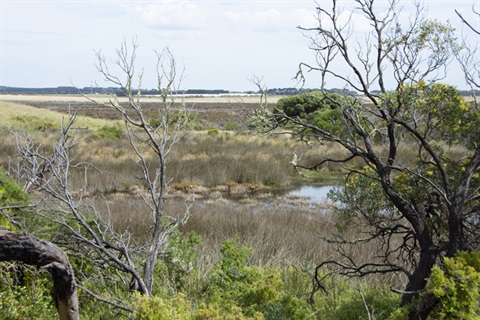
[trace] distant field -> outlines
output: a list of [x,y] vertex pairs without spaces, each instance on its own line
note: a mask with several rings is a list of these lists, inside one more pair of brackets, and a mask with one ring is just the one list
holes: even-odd
[[[260,96],[248,95],[240,96],[231,96],[221,95],[215,96],[210,95],[201,97],[198,96],[176,97],[175,102],[179,107],[183,101],[187,109],[190,113],[196,115],[198,120],[208,127],[215,127],[222,128],[228,123],[236,122],[240,125],[243,123],[247,114],[258,107],[260,103]],[[36,108],[33,112],[37,112],[43,108],[42,114],[46,110],[59,112],[65,114],[74,108],[79,110],[79,115],[91,118],[110,120],[120,120],[120,115],[112,108],[101,104],[107,102],[112,98],[107,95],[91,95],[87,97],[80,95],[0,95],[0,104],[13,103]],[[155,116],[161,99],[156,96],[146,96],[142,98],[142,107],[145,113],[150,116]],[[283,96],[272,96],[267,99],[271,107]],[[127,103],[126,97],[118,97],[119,103]]]
[[[202,97],[194,96],[183,97],[178,95],[177,99],[179,103],[183,98],[186,103],[223,103],[221,104],[232,103],[259,104],[260,96],[248,95],[229,96],[221,95],[215,96],[210,95]],[[88,102],[88,100],[85,96],[77,95],[0,95],[0,101],[26,101],[49,102]],[[107,95],[88,95],[89,98],[102,103],[108,102],[111,97]],[[160,98],[155,96],[146,96],[141,99],[148,103],[160,102]],[[268,103],[276,103],[283,96],[268,96]],[[127,98],[119,97],[120,102],[126,102]]]

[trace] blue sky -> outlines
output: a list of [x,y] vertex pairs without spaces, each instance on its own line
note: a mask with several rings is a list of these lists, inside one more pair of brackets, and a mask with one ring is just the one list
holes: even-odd
[[[316,5],[331,7],[330,1],[250,1],[246,0],[226,1],[193,0],[189,1],[138,1],[88,0],[82,1],[0,0],[0,85],[27,87],[53,87],[65,85],[88,86],[96,83],[104,85],[94,65],[94,50],[101,50],[105,56],[112,57],[122,41],[136,37],[140,46],[138,54],[137,66],[144,68],[145,76],[142,87],[154,88],[155,50],[162,50],[167,45],[174,55],[179,66],[184,67],[186,77],[182,84],[182,88],[222,89],[243,91],[256,89],[249,79],[255,76],[262,77],[265,85],[270,88],[295,86],[297,82],[293,78],[300,62],[314,62],[314,56],[308,48],[309,43],[297,26],[313,26]],[[480,25],[479,19],[471,14],[472,5],[480,6],[480,0],[466,1],[423,1],[429,12],[428,17],[451,22],[459,31],[462,27],[454,13],[454,8],[472,18],[476,25]],[[463,79],[459,73],[453,72],[448,80],[463,88]],[[315,76],[310,75],[306,87],[315,87],[319,84]],[[406,18],[409,14],[409,1],[401,0]],[[353,1],[340,1],[341,5],[349,6]],[[377,3],[383,7],[387,1],[381,0]]]

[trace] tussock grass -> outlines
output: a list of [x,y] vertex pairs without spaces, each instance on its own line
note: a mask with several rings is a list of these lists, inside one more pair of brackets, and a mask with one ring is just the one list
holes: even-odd
[[[327,234],[332,227],[334,222],[328,212],[328,206],[322,209],[309,207],[308,204],[294,204],[282,197],[270,199],[266,201],[258,201],[249,199],[239,200],[217,199],[193,201],[182,198],[171,198],[167,201],[166,214],[178,218],[182,218],[189,208],[190,217],[181,229],[182,233],[193,231],[202,236],[203,242],[199,249],[205,269],[216,263],[220,257],[219,250],[223,242],[234,237],[238,239],[241,244],[254,248],[254,255],[250,263],[257,265],[297,265],[309,262],[316,262],[333,255],[333,247],[327,244],[320,245],[322,235]],[[105,197],[94,197],[95,204],[98,209],[105,213],[104,217],[112,222],[116,229],[121,232],[128,230],[138,242],[142,242],[152,224],[149,212],[140,196],[133,196],[129,194],[116,194]]]
[[242,135],[224,132],[214,135],[210,135],[203,133],[187,134],[178,145],[172,155],[168,169],[175,182],[181,182],[192,181],[210,187],[230,182],[243,183],[259,183],[265,185],[275,185],[279,186],[289,184],[291,179],[295,174],[294,168],[289,163],[293,157],[292,149],[304,147],[300,144],[296,145],[292,141],[279,138],[275,139],[263,137]]

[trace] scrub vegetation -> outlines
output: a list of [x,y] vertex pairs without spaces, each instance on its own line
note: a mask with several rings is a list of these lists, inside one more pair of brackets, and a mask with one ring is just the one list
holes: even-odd
[[[480,151],[479,146],[480,111],[475,97],[464,99],[454,87],[436,80],[449,61],[460,63],[472,89],[480,89],[476,56],[457,40],[450,25],[425,19],[420,7],[408,26],[401,27],[397,2],[391,1],[387,10],[377,11],[373,1],[357,1],[357,10],[370,22],[373,53],[346,43],[352,21],[341,20],[336,0],[331,8],[318,7],[318,27],[303,30],[311,34],[312,48],[317,55],[316,65],[301,64],[298,76],[301,81],[304,71],[318,72],[322,85],[319,90],[269,101],[260,82],[258,101],[196,102],[194,107],[177,94],[182,78],[168,49],[155,53],[159,97],[143,97],[134,83],[143,76],[135,73],[136,41],[122,43],[113,60],[95,52],[98,72],[123,96],[85,96],[83,102],[76,97],[67,105],[44,98],[0,99],[0,225],[0,317],[7,319],[50,319],[58,313],[62,319],[109,319],[113,317],[137,319],[477,319],[480,313],[479,198]],[[39,269],[28,259],[12,259],[4,248],[19,239],[33,245],[34,252],[56,247],[66,259],[62,265],[50,260]],[[336,185],[325,202],[313,204],[285,192],[304,183]],[[67,291],[58,288],[56,267],[76,276]],[[342,79],[349,90],[328,91],[324,86],[331,77]],[[396,87],[390,90],[385,87],[384,70],[392,71]],[[343,61],[347,69],[331,70],[332,62]],[[66,291],[72,292],[73,308],[63,297]],[[25,256],[25,247],[18,246],[13,253]],[[122,75],[109,73],[118,66]]]

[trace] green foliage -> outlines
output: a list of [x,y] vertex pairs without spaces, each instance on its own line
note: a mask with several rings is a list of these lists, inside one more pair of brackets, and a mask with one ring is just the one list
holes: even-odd
[[159,118],[151,118],[149,121],[149,125],[153,128],[155,129],[161,127],[162,123],[162,120]]
[[33,116],[30,115],[14,116],[13,120],[18,122],[22,124],[22,130],[30,132],[39,131],[43,132],[56,130],[60,128],[59,124],[37,116],[33,115]]
[[333,134],[333,135],[337,135],[341,132],[342,124],[342,111],[337,108],[334,109],[326,108],[324,109],[320,109],[313,112],[306,116],[306,120],[310,123],[321,129]]
[[210,304],[208,305],[202,304],[199,309],[195,313],[193,319],[196,320],[263,320],[265,319],[261,313],[257,312],[251,317],[244,315],[240,307],[235,306],[231,306],[229,310],[222,310],[218,305],[214,304]]
[[418,52],[422,50],[428,50],[431,55],[442,56],[455,46],[456,38],[454,34],[454,28],[446,23],[431,19],[426,19],[412,30],[412,36],[408,39],[402,36],[402,39],[412,52]]
[[437,266],[433,267],[432,272],[428,280],[427,289],[427,294],[431,294],[436,298],[438,302],[435,306],[432,315],[435,319],[478,319],[480,316],[480,295],[479,291],[480,275],[480,252],[462,252],[453,258],[446,257],[444,260],[443,269]]
[[440,83],[428,84],[422,81],[414,85],[403,89],[401,93],[402,102],[409,107],[407,116],[412,118],[412,114],[420,112],[424,117],[419,131],[428,134],[431,139],[443,140],[451,145],[461,143],[467,146],[474,147],[476,139],[480,134],[480,116],[478,111],[470,107],[468,102],[461,96],[456,88],[445,84]]
[[230,119],[229,119],[227,123],[224,126],[224,130],[234,131],[238,129],[239,129],[239,124],[235,122]]
[[305,319],[311,314],[305,302],[294,296],[286,294],[281,274],[277,268],[258,267],[246,265],[252,253],[251,248],[239,246],[233,239],[225,242],[221,249],[223,258],[218,269],[214,271],[207,283],[205,290],[208,309],[214,304],[219,308],[222,315],[229,314],[235,306],[241,308],[241,314],[258,319],[261,313],[265,319]]
[[[14,181],[8,177],[3,168],[0,167],[0,208],[10,206],[21,206],[27,204],[29,199],[27,193]],[[9,222],[5,216],[1,215],[0,211],[0,226],[10,229],[11,227]],[[4,211],[9,215],[19,211],[16,209],[8,209]]]
[[[291,96],[280,99],[277,103],[276,108],[287,116],[293,118],[297,117],[305,122],[314,126],[319,129],[332,135],[341,135],[345,129],[343,115],[343,108],[356,108],[355,100],[348,96],[335,93],[330,93],[326,95],[319,91],[314,92],[306,93],[299,95]],[[361,120],[363,124],[367,126],[368,122]]]
[[188,320],[192,319],[191,304],[182,294],[178,294],[175,298],[164,299],[158,296],[147,297],[143,296],[138,293],[135,293],[135,303],[133,319],[142,320],[169,320],[173,319],[180,320]]
[[107,140],[114,140],[119,139],[123,136],[123,132],[121,128],[115,125],[106,125],[101,127],[96,131],[92,133],[94,137]]
[[191,275],[194,271],[195,263],[198,255],[196,248],[201,242],[202,240],[200,236],[194,232],[190,232],[187,234],[183,234],[177,230],[170,236],[168,246],[165,253],[161,256],[161,261],[157,264],[155,272],[161,279],[160,281],[167,287],[175,292],[180,292],[189,293],[189,291],[193,290],[194,285],[191,283],[192,279]]
[[0,319],[56,319],[58,315],[50,293],[51,287],[50,280],[45,273],[39,273],[32,269],[19,268],[18,265],[1,263],[0,268]]
[[480,276],[480,252],[461,252],[452,258],[444,257],[443,266],[434,266],[427,281],[426,291],[419,298],[414,300],[411,304],[398,309],[390,315],[389,320],[400,320],[407,319],[409,314],[413,309],[420,308],[427,306],[433,306],[433,310],[430,314],[428,319],[459,319],[470,320],[479,319],[480,315],[480,294],[479,290]]
[[219,132],[218,128],[214,128],[207,131],[208,135],[217,135]]
[[[331,288],[328,295],[323,295],[317,298],[317,302],[314,307],[319,319],[340,319],[345,320],[368,319],[368,312],[375,319],[387,319],[397,309],[400,302],[400,296],[394,293],[387,287],[372,284],[362,283],[355,283],[355,281],[347,282],[340,278],[336,278],[332,280]],[[362,300],[362,296],[365,301]]]
[[26,192],[14,181],[8,177],[3,168],[0,167],[0,206],[15,205],[20,205],[28,203],[28,196]]
[[[295,117],[306,118],[310,114],[320,110],[331,110],[337,108],[337,107],[331,98],[327,98],[321,91],[315,91],[298,95],[290,96],[280,99],[277,103],[276,107],[290,117]],[[334,98],[338,98],[339,94],[330,94]]]
[[337,227],[339,231],[348,231],[348,227],[352,224],[359,215],[373,224],[378,219],[386,217],[383,214],[392,208],[391,204],[386,201],[380,182],[375,177],[374,171],[370,167],[366,167],[358,173],[348,175],[342,188],[334,188],[327,196],[333,201],[345,204],[339,207],[334,211],[337,216]]

